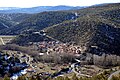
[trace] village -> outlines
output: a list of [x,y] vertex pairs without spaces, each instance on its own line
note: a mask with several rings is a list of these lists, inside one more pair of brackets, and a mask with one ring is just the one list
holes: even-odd
[[83,53],[84,53],[84,52],[86,49],[86,47],[83,47],[72,44],[59,42],[60,41],[44,41],[42,42],[34,42],[32,46],[32,48],[37,49],[35,50],[39,50],[40,54],[39,52],[39,55],[44,55],[46,53],[48,55],[53,53],[60,54],[66,54],[64,53],[76,56],[78,56]]

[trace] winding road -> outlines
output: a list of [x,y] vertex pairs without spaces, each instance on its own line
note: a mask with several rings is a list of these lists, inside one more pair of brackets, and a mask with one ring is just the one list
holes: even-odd
[[[78,72],[74,69],[77,67],[75,66],[81,62],[81,61],[77,59],[74,59],[78,62],[71,64],[71,66],[69,68],[63,69],[60,71],[56,73],[56,75],[51,76],[53,77],[57,77],[66,73],[68,73],[72,71],[73,72],[78,76],[81,75],[82,76],[91,77],[91,76],[84,74],[83,75],[80,71]],[[79,66],[80,66],[81,65],[79,65]]]

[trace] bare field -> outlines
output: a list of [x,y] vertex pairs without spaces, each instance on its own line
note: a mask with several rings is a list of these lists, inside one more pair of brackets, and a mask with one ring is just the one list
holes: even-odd
[[0,35],[0,45],[4,45],[9,42],[17,36],[7,35]]

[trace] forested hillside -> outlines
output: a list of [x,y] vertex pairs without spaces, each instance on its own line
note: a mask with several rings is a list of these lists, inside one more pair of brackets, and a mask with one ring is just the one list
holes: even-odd
[[12,24],[10,21],[3,18],[0,18],[0,30],[7,28],[8,28],[13,25]]
[[4,14],[0,13],[0,30],[7,29],[8,28],[9,30],[9,28],[17,25],[18,24],[22,22],[31,16],[33,14],[24,14],[18,13],[14,14],[16,13],[12,14],[13,13],[9,14]]
[[[75,18],[75,14],[71,12],[62,11],[58,11],[54,12],[50,11],[52,12],[45,12],[37,14],[35,14],[28,18],[27,19],[23,19],[20,23],[7,29],[7,28],[1,31],[0,30],[0,34],[4,35],[2,34],[8,34],[9,35],[14,34],[14,35],[22,33],[26,31],[27,30],[28,32],[29,29],[32,30],[30,29],[34,30],[38,30],[36,31],[43,29],[43,28],[51,26],[57,24],[64,22],[62,21],[70,20]],[[17,17],[16,19],[14,17],[15,22],[16,21]],[[20,16],[20,20],[21,18],[23,16]],[[19,16],[18,17],[19,19]]]
[[119,22],[120,16],[119,17],[120,8],[119,10],[120,4],[118,3],[116,4],[110,4],[99,6],[95,6],[80,10],[77,11],[78,15],[79,13],[79,18],[75,20],[67,21],[59,25],[55,25],[51,27],[45,29],[48,35],[53,37],[54,38],[64,42],[74,42],[79,45],[88,47],[89,51],[89,52],[94,53],[101,54],[106,53],[111,54],[111,53],[119,55],[120,41],[119,36],[120,38],[120,26]]
[[16,37],[16,39],[15,39],[10,43],[13,43],[24,46],[29,44],[31,42],[36,42],[45,41],[49,41],[53,40],[41,34],[36,33],[32,33],[32,32],[28,34],[22,34]]

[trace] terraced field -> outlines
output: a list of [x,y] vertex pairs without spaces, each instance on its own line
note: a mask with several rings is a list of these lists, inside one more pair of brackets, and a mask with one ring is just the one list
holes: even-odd
[[17,36],[11,36],[7,35],[9,36],[5,35],[0,35],[0,45],[4,45],[9,42]]

